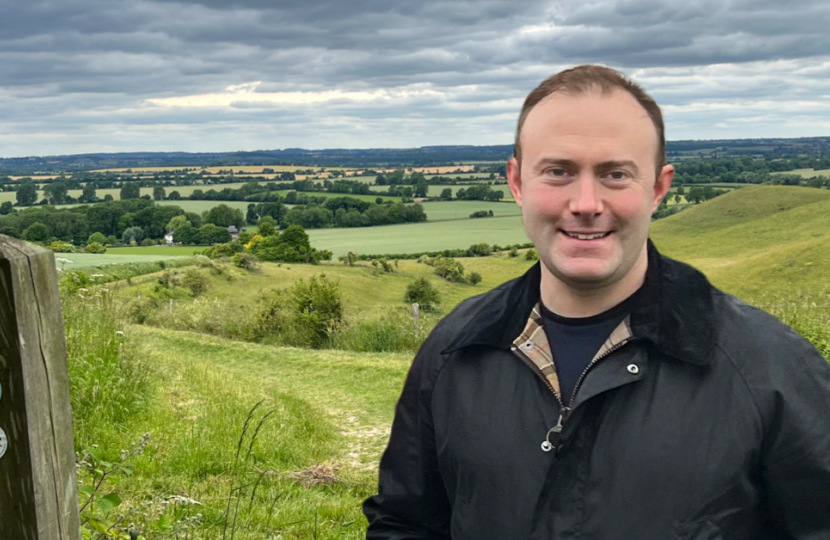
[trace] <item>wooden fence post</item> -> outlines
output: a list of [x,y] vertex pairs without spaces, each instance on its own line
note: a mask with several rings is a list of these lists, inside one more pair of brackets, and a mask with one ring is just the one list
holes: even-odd
[[0,539],[17,540],[80,540],[77,482],[65,341],[56,270],[53,252],[16,239],[0,235],[0,383],[2,390],[0,401],[0,427],[7,435],[8,447],[0,462]]

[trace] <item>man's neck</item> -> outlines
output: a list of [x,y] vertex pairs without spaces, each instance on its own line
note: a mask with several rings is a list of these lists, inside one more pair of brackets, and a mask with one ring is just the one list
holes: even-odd
[[644,249],[642,254],[627,274],[621,279],[608,285],[597,287],[575,287],[561,280],[548,270],[544,264],[541,265],[541,284],[540,288],[541,300],[550,311],[564,317],[577,318],[590,317],[607,311],[625,300],[640,288],[644,281],[648,264],[647,253]]

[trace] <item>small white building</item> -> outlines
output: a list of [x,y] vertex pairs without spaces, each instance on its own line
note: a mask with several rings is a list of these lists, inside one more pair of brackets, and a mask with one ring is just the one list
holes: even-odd
[[173,245],[173,239],[174,233],[172,232],[168,232],[164,237],[165,243],[169,245]]

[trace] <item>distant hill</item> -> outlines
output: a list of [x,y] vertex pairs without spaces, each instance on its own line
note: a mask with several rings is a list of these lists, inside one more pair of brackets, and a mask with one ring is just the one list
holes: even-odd
[[[24,175],[38,173],[53,173],[112,168],[271,165],[331,166],[429,166],[477,161],[505,161],[512,155],[513,144],[486,146],[458,145],[448,146],[428,146],[416,148],[334,149],[313,150],[294,148],[245,152],[195,153],[179,152],[148,152],[98,153],[58,156],[37,156],[18,158],[0,158],[0,175]],[[667,142],[667,154],[670,160],[740,156],[753,156],[771,159],[794,157],[801,155],[821,155],[830,152],[830,136],[790,139],[688,140]]]
[[777,186],[754,186],[737,190],[652,224],[651,237],[664,254],[687,262],[703,270],[717,286],[743,297],[754,297],[765,294],[792,294],[802,292],[811,297],[830,293],[830,207],[830,191],[799,187]]

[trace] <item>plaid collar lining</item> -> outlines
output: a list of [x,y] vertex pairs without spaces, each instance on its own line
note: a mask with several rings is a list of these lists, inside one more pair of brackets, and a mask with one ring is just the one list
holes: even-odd
[[[540,304],[537,302],[533,308],[523,331],[513,340],[514,351],[519,351],[531,361],[537,372],[547,380],[557,399],[562,402],[560,386],[556,370],[555,363],[546,334],[544,330]],[[630,321],[630,315],[627,315],[610,335],[594,356],[590,364],[592,365],[609,352],[633,337]]]

